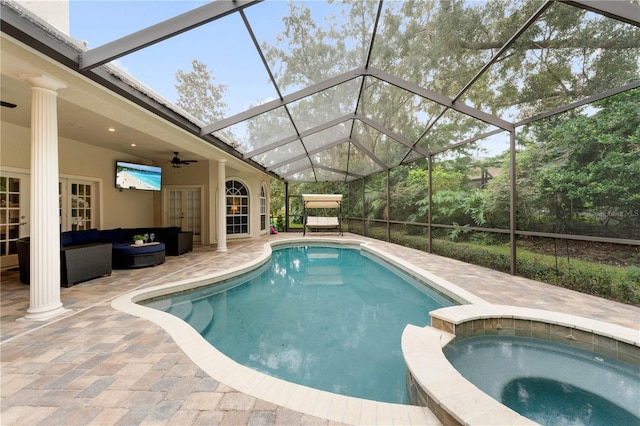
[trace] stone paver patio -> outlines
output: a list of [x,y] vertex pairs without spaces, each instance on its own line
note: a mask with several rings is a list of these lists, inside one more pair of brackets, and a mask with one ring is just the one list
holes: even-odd
[[[264,243],[277,239],[298,238],[301,234],[281,234],[257,240],[229,242],[229,252],[217,253],[214,247],[197,247],[194,252],[178,257],[168,257],[165,263],[156,267],[134,270],[114,270],[112,275],[60,290],[64,306],[72,310],[66,315],[44,323],[21,321],[29,305],[29,287],[20,283],[17,271],[3,271],[1,286],[1,398],[0,425],[66,425],[209,424],[250,425],[336,424],[331,421],[287,409],[237,391],[208,376],[189,359],[163,329],[150,322],[113,309],[110,304],[115,297],[132,290],[196,277],[248,262],[264,251]],[[547,309],[609,322],[639,330],[640,308],[614,302],[383,242],[354,235],[344,236],[370,242],[376,247],[437,275],[492,303]]]

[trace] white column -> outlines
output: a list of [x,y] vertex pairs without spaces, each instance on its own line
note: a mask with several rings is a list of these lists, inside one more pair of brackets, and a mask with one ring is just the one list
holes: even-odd
[[218,160],[218,193],[217,226],[217,251],[222,252],[227,252],[226,235],[226,187],[225,166],[226,160]]
[[217,223],[215,219],[217,216],[217,197],[216,193],[217,189],[217,168],[218,170],[217,160],[207,160],[208,170],[208,189],[207,189],[209,196],[207,197],[208,207],[208,213],[207,217],[209,218],[206,225],[206,239],[202,241],[202,244],[212,245],[216,243]]
[[30,304],[25,319],[44,321],[67,311],[62,304],[60,294],[60,241],[58,183],[59,178],[58,161],[57,90],[66,87],[63,83],[43,75],[21,75],[21,78],[30,82],[32,86],[31,137],[30,236]]

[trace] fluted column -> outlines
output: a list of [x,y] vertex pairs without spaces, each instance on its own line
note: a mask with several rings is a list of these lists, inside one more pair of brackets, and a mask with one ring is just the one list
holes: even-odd
[[24,319],[45,321],[66,311],[62,304],[60,294],[60,240],[58,183],[59,179],[58,162],[57,90],[67,87],[62,83],[43,75],[20,75],[32,84],[31,141],[30,234],[30,306]]
[[227,251],[226,238],[226,177],[225,166],[226,160],[218,160],[218,193],[217,224],[217,251],[222,252]]

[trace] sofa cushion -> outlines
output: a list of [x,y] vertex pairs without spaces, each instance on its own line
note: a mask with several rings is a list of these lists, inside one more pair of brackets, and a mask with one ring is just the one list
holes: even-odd
[[116,229],[104,230],[100,230],[99,233],[101,242],[106,242],[110,243],[117,242],[122,242],[126,241],[126,239],[122,228],[114,228]]
[[74,244],[72,235],[75,231],[67,231],[61,233],[61,238],[60,243],[62,248],[66,247],[71,246]]
[[73,245],[89,244],[96,243],[100,242],[100,235],[98,230],[94,228],[89,230],[76,231],[72,232]]

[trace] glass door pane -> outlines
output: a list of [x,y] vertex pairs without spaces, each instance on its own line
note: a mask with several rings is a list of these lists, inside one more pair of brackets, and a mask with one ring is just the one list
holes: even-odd
[[0,264],[3,268],[8,267],[17,266],[18,262],[17,258],[16,239],[29,235],[28,222],[28,192],[29,188],[28,179],[28,175],[15,174],[11,173],[3,173],[0,179]]
[[92,185],[83,183],[71,183],[71,230],[84,230],[92,228]]
[[189,190],[185,190],[187,193],[186,222],[186,226],[185,230],[193,231],[194,235],[194,242],[200,242],[201,228],[201,194],[200,189],[191,189]]
[[169,190],[169,205],[168,209],[169,215],[169,226],[175,226],[182,227],[182,190]]

